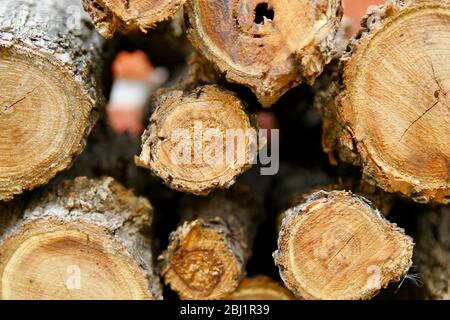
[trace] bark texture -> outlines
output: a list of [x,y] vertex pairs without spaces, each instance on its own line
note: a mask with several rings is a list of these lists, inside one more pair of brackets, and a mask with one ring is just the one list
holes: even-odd
[[431,209],[421,215],[418,222],[418,228],[417,243],[415,253],[415,262],[421,275],[420,279],[423,283],[427,299],[434,299],[450,300],[450,207],[439,207],[441,208]]
[[86,138],[96,120],[98,110],[104,103],[102,84],[100,73],[103,61],[101,53],[103,41],[90,27],[77,1],[29,0],[5,0],[0,2],[0,195],[0,200],[8,200],[24,191],[46,183],[60,171],[70,166],[74,158],[83,150]]
[[263,106],[268,107],[275,103],[286,91],[302,82],[312,83],[335,54],[335,38],[342,15],[341,0],[321,0],[317,1],[303,0],[296,1],[280,0],[269,1],[265,0],[250,1],[244,0],[220,1],[188,0],[184,6],[188,37],[196,49],[215,65],[217,70],[224,75],[228,81],[245,85],[252,89]]
[[153,209],[148,200],[136,196],[111,178],[91,179],[82,177],[71,181],[67,181],[31,201],[23,213],[15,207],[1,207],[6,212],[1,212],[0,219],[4,233],[0,241],[0,299],[162,299],[162,294],[159,279],[153,268],[151,241],[149,232],[153,217]]
[[321,94],[320,105],[324,117],[323,136],[323,146],[333,163],[337,162],[336,155],[340,160],[362,167],[365,180],[389,192],[398,193],[417,202],[447,204],[450,200],[450,135],[448,130],[450,115],[450,66],[448,62],[450,58],[450,1],[395,0],[377,8],[363,19],[361,33],[351,42],[349,51],[341,58],[341,65],[327,91]]
[[164,188],[156,177],[149,177],[145,169],[137,167],[134,162],[134,158],[136,154],[140,150],[141,138],[127,133],[117,133],[105,125],[96,127],[89,137],[86,148],[83,152],[76,160],[71,168],[56,176],[52,183],[61,182],[81,176],[85,176],[89,178],[94,178],[104,176],[112,177],[127,188],[131,189],[141,195],[149,193],[149,189],[152,195],[156,194],[158,190]]
[[106,38],[112,38],[117,30],[125,31],[140,30],[145,33],[148,29],[154,28],[157,24],[175,16],[185,1],[185,0],[93,0],[83,0],[83,5],[85,9],[90,15],[94,24],[102,36]]
[[235,181],[236,177],[251,167],[258,147],[255,124],[254,119],[247,114],[243,102],[232,93],[219,87],[207,85],[199,87],[192,91],[186,93],[180,90],[168,91],[159,97],[156,108],[151,117],[149,126],[142,138],[142,152],[136,159],[136,165],[149,169],[155,175],[161,178],[170,187],[178,191],[201,195],[207,194],[217,188],[229,188]]
[[211,197],[195,199],[191,204],[185,204],[182,214],[183,221],[175,232],[170,235],[170,242],[168,248],[160,258],[163,264],[162,273],[166,283],[183,299],[220,299],[234,291],[245,276],[245,266],[251,254],[252,244],[260,218],[259,202],[253,196],[248,188],[244,186],[237,186],[227,193],[215,193]]
[[285,284],[297,297],[307,299],[369,299],[375,295],[391,281],[398,281],[408,270],[412,263],[413,241],[397,226],[388,222],[366,199],[348,192],[338,191],[327,192],[319,191],[310,196],[305,202],[288,210],[285,214],[278,240],[278,249],[274,254],[275,262],[279,268],[280,274]]

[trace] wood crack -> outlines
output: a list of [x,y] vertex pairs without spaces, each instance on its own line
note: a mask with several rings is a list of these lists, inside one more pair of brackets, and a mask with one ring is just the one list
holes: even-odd
[[428,113],[439,103],[439,100],[437,100],[433,105],[426,110],[415,120],[409,125],[402,135],[400,139],[400,141],[401,141],[408,131],[419,121]]
[[430,58],[429,61],[432,71],[433,75],[433,79],[437,85],[439,89],[434,92],[434,97],[437,99],[433,105],[428,108],[415,120],[408,126],[401,136],[399,142],[400,140],[401,142],[404,137],[415,124],[419,121],[435,107],[440,101],[439,97],[442,92],[445,98],[447,95],[437,76],[434,66]]
[[329,261],[330,261],[330,262],[334,260],[334,258],[336,258],[342,251],[350,242],[353,238],[354,240],[355,235],[352,235],[346,242],[337,252],[334,256],[333,255]]
[[26,93],[25,94],[24,96],[17,100],[13,103],[9,105],[3,107],[3,112],[5,112],[9,110],[18,104],[23,101],[38,88],[38,86],[36,87],[30,91]]

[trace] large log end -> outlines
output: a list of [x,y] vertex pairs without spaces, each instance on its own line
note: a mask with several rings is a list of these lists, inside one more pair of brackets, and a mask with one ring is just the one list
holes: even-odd
[[324,147],[333,160],[333,152],[337,150],[341,160],[362,166],[365,179],[389,192],[398,193],[417,202],[447,204],[450,200],[450,140],[449,129],[450,81],[450,66],[448,62],[450,58],[450,1],[392,1],[378,8],[364,18],[361,33],[351,44],[349,52],[343,56],[338,82],[332,85],[329,101],[324,103]]

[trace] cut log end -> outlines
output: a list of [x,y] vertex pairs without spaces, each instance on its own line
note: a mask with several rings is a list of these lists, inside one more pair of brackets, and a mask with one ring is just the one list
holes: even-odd
[[[433,202],[447,204],[450,200],[449,176],[450,138],[448,134],[450,105],[450,66],[448,62],[450,58],[450,1],[400,1],[388,4],[366,17],[365,28],[360,37],[353,42],[351,51],[343,60],[343,86],[339,88],[336,101],[337,119],[344,130],[338,140],[343,142],[350,153],[356,153],[358,162],[363,165],[365,178],[389,192],[397,192],[418,202],[425,203]],[[344,160],[356,157],[343,155]]]
[[256,277],[245,278],[240,284],[236,291],[229,295],[223,300],[296,300],[292,293],[279,283],[266,276],[254,276]]
[[110,178],[95,180],[84,178],[79,178],[65,182],[52,191],[35,200],[23,214],[18,214],[7,229],[6,233],[0,241],[0,299],[94,300],[99,299],[161,299],[159,281],[154,272],[151,249],[151,242],[147,234],[152,218],[152,207],[147,200],[137,197]]
[[59,66],[53,59],[42,55],[26,48],[17,46],[10,48],[0,47],[0,80],[1,84],[0,93],[0,200],[9,200],[14,195],[46,183],[58,172],[66,168],[71,164],[73,157],[82,151],[83,142],[94,122],[94,104],[86,94],[84,89],[63,66]]
[[149,169],[163,180],[167,185],[176,190],[199,195],[207,194],[216,188],[227,188],[235,182],[235,178],[249,168],[254,158],[254,151],[257,145],[256,131],[252,119],[248,116],[242,103],[236,96],[229,92],[214,86],[204,86],[186,94],[180,91],[174,91],[161,98],[156,109],[151,118],[149,128],[143,135],[142,154],[135,159],[138,165]]
[[167,263],[162,273],[166,282],[174,291],[178,292],[181,299],[218,299],[234,291],[238,285],[241,277],[241,264],[237,259],[228,240],[218,230],[201,220],[195,220],[180,227],[171,237],[171,244],[165,254],[165,258]]
[[2,279],[0,294],[0,298],[7,300],[49,299],[53,300],[78,299],[88,300],[93,299],[148,299],[152,297],[148,292],[148,281],[145,274],[127,254],[125,249],[112,241],[102,228],[85,225],[80,223],[69,225],[51,221],[36,223],[30,223],[17,234],[7,240],[2,247],[2,261],[0,265],[0,272]]
[[245,276],[245,266],[251,254],[252,245],[256,230],[261,218],[260,201],[250,190],[248,186],[238,185],[229,190],[215,193],[209,197],[195,198],[186,198],[181,215],[184,222],[169,237],[170,242],[167,249],[160,258],[163,262],[162,271],[166,283],[183,299],[221,299],[234,291]]
[[94,24],[97,29],[102,36],[108,39],[113,37],[117,30],[126,31],[132,31],[137,29],[145,32],[160,23],[173,17],[182,6],[185,0],[162,0],[158,1],[150,0],[83,0],[83,4],[86,11],[90,14]]
[[311,196],[308,201],[287,211],[278,240],[278,249],[274,255],[276,263],[279,267],[280,274],[286,285],[296,296],[308,299],[369,299],[375,295],[391,281],[398,281],[408,270],[411,265],[413,243],[411,238],[405,235],[403,230],[385,220],[365,199],[347,192],[335,191],[333,192],[318,192]]
[[189,0],[185,6],[189,38],[195,47],[223,73],[229,81],[245,85],[252,88],[263,106],[268,107],[275,103],[286,91],[304,81],[312,83],[330,60],[334,51],[334,37],[339,26],[342,14],[341,1],[330,0],[311,1],[307,0],[295,1],[278,0],[270,1],[265,0],[251,1],[244,0],[220,1]]

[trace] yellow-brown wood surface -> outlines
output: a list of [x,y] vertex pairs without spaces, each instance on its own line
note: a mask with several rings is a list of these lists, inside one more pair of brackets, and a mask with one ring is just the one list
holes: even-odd
[[159,279],[153,270],[152,251],[149,230],[153,217],[153,209],[148,200],[136,196],[111,178],[94,179],[78,178],[63,183],[50,192],[46,192],[31,203],[22,215],[20,211],[9,214],[13,208],[2,206],[0,216],[3,235],[0,239],[0,299],[50,300],[81,299],[162,299],[162,294]]
[[408,270],[411,265],[413,242],[411,238],[405,235],[404,231],[388,221],[363,198],[344,191],[320,191],[310,196],[307,201],[288,210],[285,214],[278,240],[278,249],[274,254],[275,262],[279,268],[280,274],[285,284],[297,297],[307,299],[369,299],[375,295],[391,281],[398,281]]
[[362,166],[365,180],[389,192],[395,192],[421,203],[450,203],[450,137],[449,133],[450,117],[450,66],[448,62],[450,58],[450,1],[391,1],[365,17],[360,35],[354,40],[348,53],[341,58],[341,71],[329,89],[329,98],[322,102],[324,121],[323,146],[335,163],[333,152],[337,149],[340,160]]

